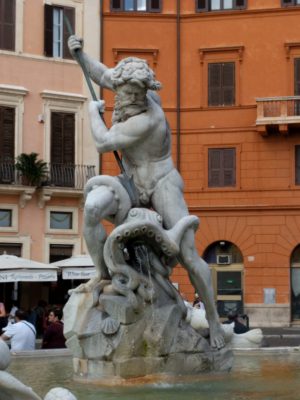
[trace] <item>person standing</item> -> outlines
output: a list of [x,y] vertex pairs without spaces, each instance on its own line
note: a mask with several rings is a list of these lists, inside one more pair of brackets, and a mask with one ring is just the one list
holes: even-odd
[[8,322],[8,318],[6,312],[6,311],[4,303],[0,302],[0,336],[3,331],[3,328],[7,326]]
[[62,317],[62,311],[59,309],[52,309],[49,313],[48,319],[49,325],[44,334],[42,345],[42,349],[51,349],[64,348],[66,347],[65,342],[66,340],[63,334],[63,322],[61,321]]
[[18,309],[15,314],[15,324],[10,324],[6,327],[4,333],[0,336],[4,340],[11,340],[11,351],[16,352],[14,351],[34,350],[35,348],[36,331],[34,326],[31,323],[27,321],[28,317],[27,313],[25,311]]

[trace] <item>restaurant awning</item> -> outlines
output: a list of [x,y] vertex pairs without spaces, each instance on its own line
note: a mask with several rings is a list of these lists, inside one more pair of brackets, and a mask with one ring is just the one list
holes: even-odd
[[0,283],[5,282],[10,282],[29,281],[34,282],[53,281],[57,281],[57,272],[58,268],[55,266],[19,257],[11,255],[4,254],[0,256]]
[[52,263],[51,265],[55,266],[62,270],[62,278],[66,280],[70,279],[71,280],[87,280],[95,276],[96,272],[93,261],[89,255],[76,255],[66,259]]

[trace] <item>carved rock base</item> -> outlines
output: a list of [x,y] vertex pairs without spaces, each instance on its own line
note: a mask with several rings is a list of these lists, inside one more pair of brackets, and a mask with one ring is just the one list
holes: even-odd
[[64,334],[67,338],[67,345],[72,351],[75,378],[87,382],[93,381],[107,383],[108,378],[113,381],[155,375],[195,375],[209,371],[219,371],[230,370],[233,360],[232,352],[227,348],[217,351],[211,350],[208,342],[184,320],[181,307],[163,295],[153,304],[144,303],[140,298],[140,309],[133,311],[125,296],[101,294],[98,303],[94,300],[98,297],[96,292],[82,293],[73,292],[64,310],[65,328]]

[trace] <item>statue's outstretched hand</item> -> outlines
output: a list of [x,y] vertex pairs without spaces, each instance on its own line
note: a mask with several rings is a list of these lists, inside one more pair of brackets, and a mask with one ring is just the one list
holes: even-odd
[[75,53],[82,50],[83,46],[83,39],[78,37],[75,35],[71,35],[68,40],[68,45],[70,52],[74,58]]

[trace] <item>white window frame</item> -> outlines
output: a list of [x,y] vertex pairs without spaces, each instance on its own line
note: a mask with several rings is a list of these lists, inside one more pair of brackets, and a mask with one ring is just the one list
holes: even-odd
[[[46,231],[47,233],[58,234],[78,234],[78,208],[74,207],[65,207],[53,206],[50,206],[46,207]],[[51,212],[55,212],[72,213],[72,228],[70,229],[52,229],[50,226],[50,222]]]
[[61,239],[50,237],[46,237],[45,240],[44,262],[49,264],[50,254],[50,245],[72,245],[73,247],[73,255],[76,254],[81,254],[81,239],[80,237],[75,239],[69,239],[65,238]]
[[44,101],[43,107],[44,127],[44,133],[45,137],[44,146],[44,160],[49,163],[51,162],[51,112],[65,112],[74,113],[75,117],[75,159],[74,157],[75,164],[83,165],[83,157],[82,153],[83,145],[83,126],[84,106],[84,102],[88,99],[80,94],[78,94],[57,92],[44,90],[41,95]]
[[[14,204],[5,204],[1,203],[0,206],[0,210],[4,209],[6,210],[10,210],[12,214],[12,225],[9,227],[1,227],[0,225],[0,232],[17,232],[18,230],[18,222],[19,218],[18,211],[18,206]],[[0,240],[1,242],[1,237]]]
[[[79,37],[83,37],[83,16],[84,0],[44,0],[44,4],[50,5],[57,8],[62,7],[68,7],[75,8],[75,23],[76,33]],[[89,3],[90,1],[86,2]]]
[[31,237],[29,236],[1,236],[0,239],[0,243],[14,243],[21,244],[21,256],[24,258],[30,259],[31,257],[30,251],[31,245]]

